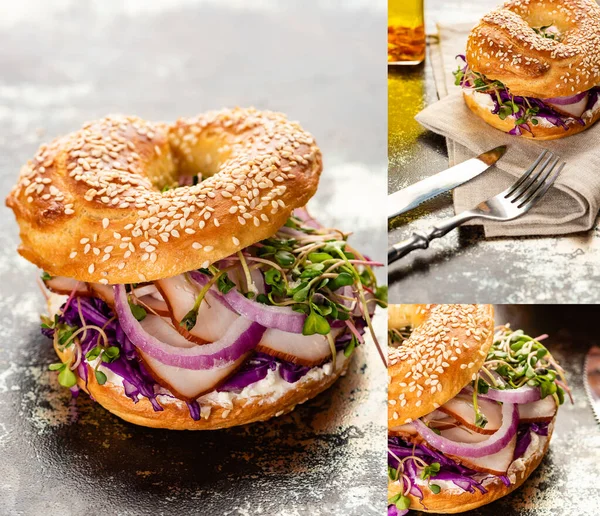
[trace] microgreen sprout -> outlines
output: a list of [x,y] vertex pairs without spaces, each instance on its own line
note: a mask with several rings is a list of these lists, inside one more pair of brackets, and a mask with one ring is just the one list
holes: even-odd
[[[196,297],[194,305],[182,319],[179,324],[184,328],[189,331],[196,325],[199,308],[207,293],[213,285],[217,284],[217,288],[223,293],[226,293],[234,287],[235,283],[229,279],[227,272],[231,267],[220,270],[212,264],[209,269],[199,269],[200,272],[210,277],[210,279],[202,288]],[[193,285],[197,284],[188,278],[188,280]]]
[[495,335],[494,341],[482,368],[483,375],[478,375],[475,392],[484,394],[491,387],[502,390],[507,389],[516,389],[525,385],[533,387],[539,387],[541,397],[553,396],[558,406],[564,402],[565,391],[570,395],[563,370],[545,346],[538,340],[524,334],[522,330],[512,331],[507,324],[499,328]]

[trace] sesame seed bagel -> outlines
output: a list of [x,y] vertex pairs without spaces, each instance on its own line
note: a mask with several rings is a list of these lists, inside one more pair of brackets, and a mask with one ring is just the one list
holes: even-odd
[[[588,90],[600,83],[600,8],[594,0],[510,0],[500,8],[486,15],[472,31],[468,39],[466,58],[471,69],[484,75],[489,79],[501,81],[515,95],[538,98],[565,97]],[[557,39],[546,38],[534,30],[550,26],[556,29]]]
[[[201,417],[197,421],[191,418],[189,409],[184,402],[177,400],[167,403],[164,399],[160,401],[163,411],[155,411],[147,398],[141,397],[135,404],[125,393],[123,387],[107,381],[103,386],[97,382],[92,370],[88,364],[88,383],[78,376],[77,381],[78,386],[106,409],[124,420],[134,424],[148,427],[178,430],[213,430],[262,421],[291,412],[296,406],[313,398],[334,384],[339,377],[345,374],[352,358],[346,357],[343,352],[338,352],[335,370],[316,378],[303,377],[293,387],[282,393],[277,393],[276,389],[248,398],[234,399],[229,402],[219,402],[219,399],[201,402]],[[54,348],[61,361],[68,362],[72,359],[72,347],[61,351],[55,336]]]
[[[484,484],[487,493],[482,493],[475,489],[472,494],[459,488],[444,488],[437,495],[426,487],[422,489],[423,497],[422,501],[410,493],[405,494],[411,501],[411,509],[427,512],[450,514],[466,512],[487,504],[507,495],[521,486],[539,465],[548,450],[554,426],[556,415],[548,426],[548,436],[543,439],[536,439],[535,444],[530,445],[529,454],[520,461],[513,462],[509,468],[507,475],[511,481],[511,486],[506,486],[498,476]],[[403,491],[401,482],[388,482],[388,499]],[[433,483],[437,482],[432,478]]]
[[[583,125],[573,118],[567,121],[567,129],[560,126],[544,126],[540,124],[536,125],[529,123],[528,126],[530,131],[523,129],[519,137],[533,139],[540,141],[557,139],[577,134],[587,129],[600,119],[600,109],[595,109],[590,115],[582,118],[584,125]],[[488,124],[493,127],[507,133],[515,127],[515,117],[508,117],[503,120],[488,107],[484,106],[477,102],[471,90],[465,90],[463,93],[464,100],[469,109],[481,118]]]
[[[85,124],[82,129],[41,146],[34,158],[22,168],[18,182],[5,202],[15,213],[21,236],[20,254],[52,275],[105,284],[132,283],[169,277],[208,265],[273,234],[284,224],[293,209],[304,206],[316,191],[322,166],[321,153],[311,135],[279,113],[238,108],[211,112],[170,124],[146,121],[132,116],[111,116]],[[195,185],[173,188],[181,176],[192,176],[200,173],[202,181]]]
[[433,411],[457,395],[474,377],[481,367],[493,342],[494,314],[492,305],[441,304],[418,306],[414,319],[418,324],[414,326],[410,337],[397,347],[390,347],[388,353],[388,374],[389,378],[388,397],[388,426],[391,428],[408,423]]

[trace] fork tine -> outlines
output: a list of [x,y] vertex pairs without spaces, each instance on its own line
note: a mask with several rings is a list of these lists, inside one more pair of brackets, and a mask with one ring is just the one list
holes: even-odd
[[535,193],[542,185],[543,187],[544,182],[550,175],[553,172],[560,161],[558,157],[553,160],[549,167],[543,169],[541,174],[526,190],[522,192],[522,195],[512,201],[513,202],[519,201],[519,205],[524,205]]
[[524,181],[528,178],[539,164],[544,157],[549,151],[544,149],[541,153],[536,160],[526,172],[511,186],[505,195],[507,198],[512,195],[517,188],[522,185]]
[[546,155],[546,159],[542,162],[541,168],[529,177],[527,179],[520,187],[516,189],[510,197],[511,202],[515,202],[522,198],[533,185],[535,185],[539,178],[542,177],[549,164],[553,160],[554,156],[552,152],[548,152]]
[[563,161],[553,174],[530,195],[526,200],[517,206],[521,209],[524,205],[527,212],[530,208],[534,205],[543,197],[550,187],[554,183],[558,176],[562,171],[566,164]]

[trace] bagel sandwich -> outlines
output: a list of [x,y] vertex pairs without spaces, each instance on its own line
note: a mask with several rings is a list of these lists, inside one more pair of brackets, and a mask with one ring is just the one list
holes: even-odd
[[539,465],[548,449],[558,409],[569,392],[562,369],[541,342],[526,335],[520,330],[514,331],[507,325],[495,328],[492,305],[396,305],[389,307],[388,365],[388,516],[404,515],[410,510],[439,513],[459,513],[485,505],[517,489]]
[[377,283],[371,267],[377,264],[348,245],[348,233],[320,225],[303,207],[316,191],[322,167],[321,153],[312,136],[279,113],[238,108],[207,113],[171,124],[156,123],[129,116],[110,116],[84,125],[82,129],[43,145],[23,169],[7,200],[20,227],[20,254],[43,270],[42,279],[50,315],[42,316],[42,332],[51,339],[60,360],[49,367],[58,373],[58,382],[76,395],[82,390],[121,419],[140,425],[171,429],[216,429],[265,420],[285,414],[333,384],[347,369],[354,350],[364,339],[377,303],[384,303],[385,292]]
[[600,9],[595,0],[533,0],[526,2],[519,0],[509,0],[500,8],[486,15],[470,33],[467,44],[466,54],[458,56],[461,61],[455,75],[457,85],[462,86],[464,100],[469,109],[490,125],[509,134],[540,140],[550,140],[577,134],[587,129],[600,119]]

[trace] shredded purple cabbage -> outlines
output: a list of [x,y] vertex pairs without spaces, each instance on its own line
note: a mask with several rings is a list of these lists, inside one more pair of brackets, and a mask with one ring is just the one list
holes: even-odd
[[[112,362],[102,364],[123,379],[124,393],[136,404],[140,396],[147,398],[151,403],[155,411],[163,411],[162,407],[156,399],[158,384],[148,372],[138,358],[136,348],[125,334],[110,308],[103,300],[93,297],[76,297],[71,300],[66,311],[58,317],[58,322],[79,328],[83,326],[81,316],[86,324],[94,325],[104,329],[110,345],[119,347],[121,351],[119,358]],[[217,389],[218,392],[240,391],[245,387],[265,378],[269,369],[274,370],[279,368],[279,374],[287,383],[295,383],[311,369],[262,353],[255,353],[236,373]],[[80,343],[84,355],[101,342],[97,331],[90,329]],[[197,401],[187,402],[192,419],[200,420],[200,407]],[[78,375],[87,385],[88,369],[84,360],[77,368]],[[336,341],[336,350],[343,349],[351,338],[349,334],[345,334]],[[55,333],[54,329],[41,327],[42,334],[52,339]],[[359,331],[364,334],[364,321],[359,320],[355,322]],[[71,389],[74,396],[78,395],[78,389]]]
[[[81,316],[86,324],[92,324],[103,328],[108,338],[110,345],[118,346],[122,352],[118,359],[110,363],[103,363],[103,366],[123,378],[125,394],[136,404],[140,396],[146,397],[151,403],[155,411],[162,411],[163,409],[156,399],[155,387],[156,383],[139,361],[135,352],[135,348],[125,334],[110,308],[105,302],[98,298],[90,297],[75,297],[69,304],[65,312],[59,316],[58,321],[78,328],[83,326]],[[84,355],[101,342],[98,333],[91,328],[80,341],[81,348]],[[83,361],[76,371],[86,384],[88,379],[88,369]],[[55,330],[42,328],[42,333],[48,337],[53,338]]]

